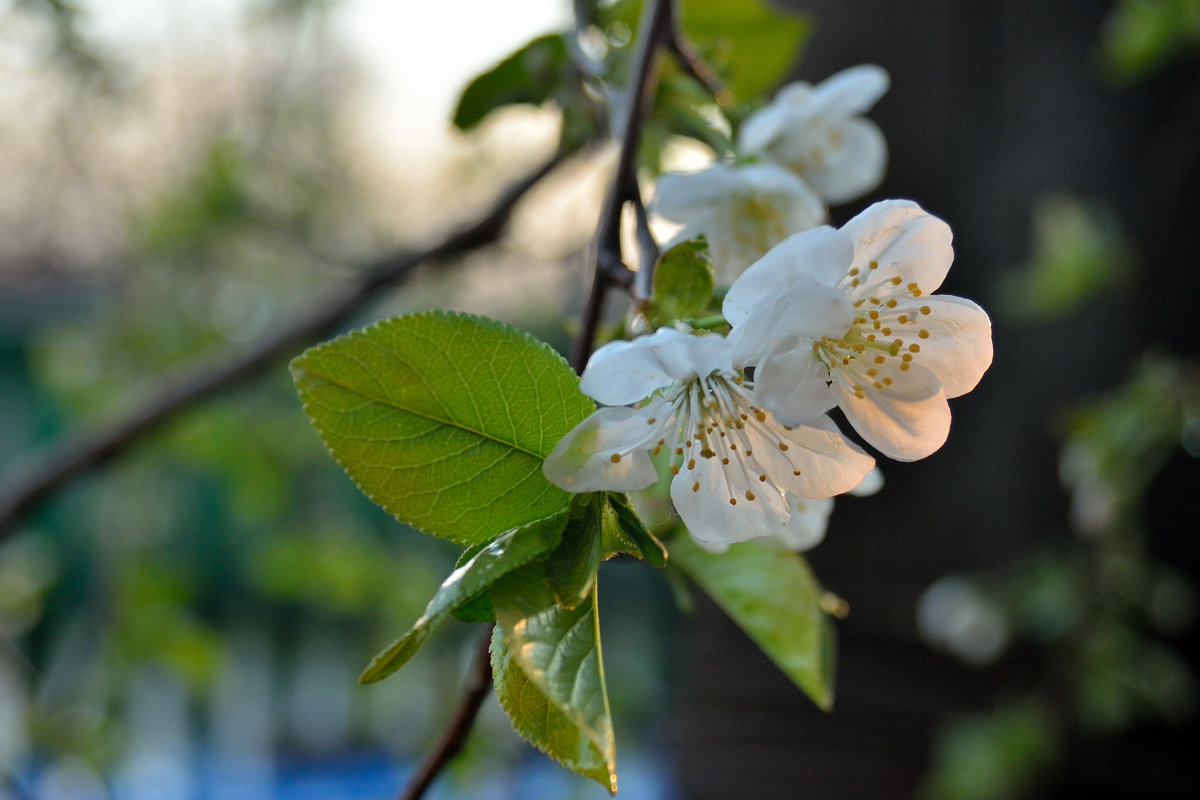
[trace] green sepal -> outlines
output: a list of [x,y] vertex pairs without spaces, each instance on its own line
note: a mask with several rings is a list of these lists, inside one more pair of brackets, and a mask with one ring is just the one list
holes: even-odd
[[405,634],[374,658],[359,678],[359,683],[371,683],[383,679],[403,666],[418,650],[430,633],[454,610],[468,605],[500,578],[542,556],[558,545],[569,516],[566,510],[505,533],[483,548],[447,577],[427,606],[424,612]]
[[735,543],[724,553],[713,553],[703,550],[688,537],[681,535],[671,540],[672,561],[712,597],[782,671],[823,710],[829,710],[833,703],[835,644],[833,627],[820,607],[821,590],[805,560],[798,554],[759,540]]
[[532,745],[572,772],[596,781],[614,794],[616,787],[616,778],[606,765],[604,757],[596,746],[525,674],[521,668],[513,659],[500,628],[493,630],[491,646],[491,661],[497,700],[509,718],[516,732]]
[[[558,603],[546,576],[544,562],[534,562],[507,575],[492,586],[492,597],[498,627],[513,658],[528,679],[596,747],[608,772],[610,790],[616,792],[615,741],[605,681],[596,608],[595,586],[585,602],[570,610]],[[525,721],[514,720],[514,727],[520,730]]]
[[653,320],[654,325],[670,324],[676,320],[700,316],[708,307],[713,295],[714,275],[706,239],[702,236],[695,239],[680,242],[662,254],[655,268],[652,288]]
[[608,540],[606,547],[618,552],[625,552],[642,558],[654,566],[660,568],[666,566],[668,555],[665,546],[643,524],[626,495],[609,491],[606,495],[605,514],[605,521]]

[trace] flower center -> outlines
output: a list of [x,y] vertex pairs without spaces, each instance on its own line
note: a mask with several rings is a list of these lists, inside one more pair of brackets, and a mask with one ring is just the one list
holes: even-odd
[[894,384],[894,379],[886,374],[896,368],[901,372],[907,372],[921,350],[920,340],[929,339],[930,332],[921,326],[922,319],[932,313],[928,305],[917,306],[913,301],[924,294],[916,282],[904,283],[902,277],[896,276],[880,281],[872,281],[870,277],[879,266],[878,261],[871,261],[864,277],[856,267],[848,273],[849,292],[860,295],[852,303],[856,316],[846,333],[837,338],[826,336],[812,343],[814,354],[829,370],[832,380],[848,380],[856,397],[863,398],[867,384],[881,391]]
[[[785,494],[764,466],[763,454],[755,456],[756,448],[777,448],[783,455],[792,445],[780,433],[794,428],[779,425],[766,411],[754,405],[751,392],[744,378],[724,373],[715,373],[690,382],[680,389],[673,401],[674,411],[680,421],[680,439],[672,453],[670,467],[672,474],[694,472],[690,490],[698,493],[704,483],[711,489],[724,488],[731,505],[757,500],[754,486],[761,491],[774,491],[782,498]],[[712,467],[716,467],[723,487],[713,487],[709,479]],[[792,475],[800,475],[800,470],[793,470]],[[660,440],[656,455],[664,443]]]

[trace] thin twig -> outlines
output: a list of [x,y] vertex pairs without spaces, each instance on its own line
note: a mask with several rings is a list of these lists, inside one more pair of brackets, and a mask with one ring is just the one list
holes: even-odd
[[450,722],[437,743],[426,755],[403,791],[397,800],[419,800],[446,764],[461,751],[476,718],[483,701],[487,696],[492,683],[489,646],[495,624],[489,625],[477,648],[462,698]]
[[734,98],[713,69],[684,38],[677,26],[673,26],[671,38],[667,43],[667,47],[683,70],[708,90],[720,106],[727,107],[732,106]]
[[572,357],[572,365],[581,372],[593,347],[607,289],[613,286],[630,287],[635,300],[647,298],[654,262],[641,264],[636,278],[623,262],[620,237],[620,221],[625,204],[635,200],[640,205],[636,171],[638,149],[643,123],[653,97],[655,83],[652,79],[660,51],[674,36],[674,0],[651,0],[645,7],[639,24],[632,78],[625,95],[625,103],[620,119],[624,120],[614,178],[606,196],[593,246],[595,262],[592,286],[584,310],[581,329]]
[[166,379],[150,396],[113,422],[80,431],[48,449],[9,466],[0,478],[0,543],[10,534],[19,518],[53,490],[87,470],[109,460],[155,428],[201,400],[255,376],[281,358],[335,329],[378,293],[401,282],[418,266],[459,256],[498,240],[517,202],[570,154],[559,152],[502,194],[484,216],[424,251],[393,254],[367,264],[358,282],[278,331],[268,335],[247,350],[220,361],[191,368]]

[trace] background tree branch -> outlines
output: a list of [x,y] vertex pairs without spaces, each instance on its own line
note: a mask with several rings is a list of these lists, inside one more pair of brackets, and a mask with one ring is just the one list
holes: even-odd
[[423,251],[394,253],[366,264],[356,282],[276,332],[269,334],[241,353],[181,370],[112,422],[85,427],[40,452],[36,452],[8,466],[0,477],[0,543],[12,533],[19,518],[55,489],[88,470],[112,459],[146,434],[198,402],[257,375],[309,343],[337,328],[378,293],[405,280],[417,267],[462,255],[497,241],[520,198],[573,153],[557,152],[525,177],[507,189],[483,216]]

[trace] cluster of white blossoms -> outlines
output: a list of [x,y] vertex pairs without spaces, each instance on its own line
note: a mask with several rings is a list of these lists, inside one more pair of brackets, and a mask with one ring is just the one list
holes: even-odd
[[[848,70],[815,87],[797,83],[783,90],[773,105],[748,118],[739,136],[743,148],[783,162],[805,179],[767,164],[713,168],[693,176],[663,176],[656,203],[659,214],[671,212],[715,243],[720,224],[735,216],[745,237],[730,236],[714,249],[719,273],[735,275],[722,304],[728,335],[667,328],[631,341],[611,342],[595,352],[581,377],[581,391],[604,405],[561,440],[543,465],[548,480],[571,492],[643,490],[658,481],[655,456],[671,470],[671,501],[693,538],[707,548],[720,550],[735,542],[768,536],[784,546],[803,551],[822,540],[834,496],[845,493],[870,494],[883,484],[873,457],[841,433],[827,413],[836,406],[865,442],[889,458],[910,462],[932,454],[947,440],[950,422],[949,400],[972,390],[992,363],[991,320],[976,303],[957,297],[936,294],[954,259],[949,225],[907,200],[877,202],[838,229],[815,223],[810,186],[827,200],[843,199],[877,185],[887,153],[876,126],[854,115],[869,108],[887,88],[886,72],[870,66]],[[742,262],[756,246],[763,246],[747,267]]]
[[826,203],[847,202],[879,186],[887,163],[887,144],[877,125],[862,117],[888,89],[888,74],[876,65],[860,65],[836,74],[815,87],[801,81],[784,86],[771,104],[748,116],[738,133],[737,148],[740,157],[758,159],[752,163],[716,164],[697,172],[665,174],[659,179],[652,209],[658,216],[684,225],[675,238],[676,242],[704,235],[709,243],[717,285],[728,285],[755,260],[789,236],[826,222]]

